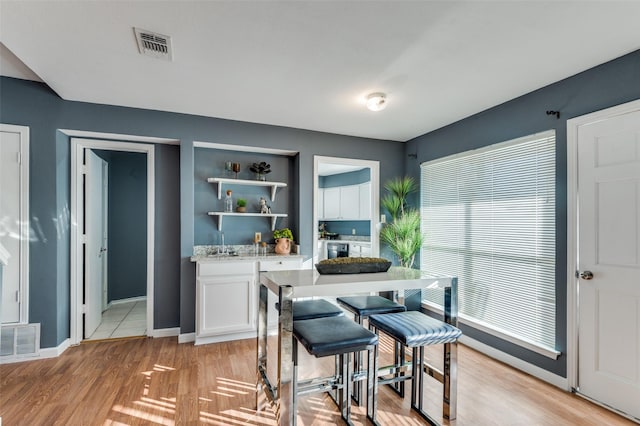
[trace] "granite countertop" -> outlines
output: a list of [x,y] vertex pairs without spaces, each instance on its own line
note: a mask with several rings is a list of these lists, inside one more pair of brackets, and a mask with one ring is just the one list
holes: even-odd
[[371,242],[368,236],[366,240],[364,239],[353,239],[343,238],[345,237],[338,239],[320,239],[317,241],[325,241],[328,243],[351,243],[366,244],[370,244]]
[[193,262],[216,262],[223,261],[227,262],[242,261],[252,260],[250,261],[271,260],[291,260],[304,259],[303,255],[296,254],[282,255],[273,253],[269,253],[265,256],[257,256],[253,254],[231,255],[194,255],[189,259]]

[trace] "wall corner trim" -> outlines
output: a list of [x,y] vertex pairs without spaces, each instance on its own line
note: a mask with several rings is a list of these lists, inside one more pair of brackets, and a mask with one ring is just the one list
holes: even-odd
[[171,337],[180,336],[180,328],[178,327],[172,327],[174,328],[154,329],[150,334],[150,336],[154,338]]
[[191,332],[193,333],[189,333],[179,334],[178,337],[178,343],[186,343],[195,342],[195,332]]

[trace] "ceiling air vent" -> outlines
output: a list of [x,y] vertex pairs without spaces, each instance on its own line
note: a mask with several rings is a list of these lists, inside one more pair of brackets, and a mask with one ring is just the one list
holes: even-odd
[[171,37],[138,28],[134,28],[139,51],[141,54],[170,61],[172,60]]

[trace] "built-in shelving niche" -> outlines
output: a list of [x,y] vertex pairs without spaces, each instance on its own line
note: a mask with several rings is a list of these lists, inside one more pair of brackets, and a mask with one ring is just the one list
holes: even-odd
[[[206,182],[217,184],[217,193],[218,199],[222,199],[223,190],[223,186],[241,185],[248,186],[257,186],[270,188],[270,199],[274,203],[277,190],[287,186],[287,184],[283,182],[272,182],[253,180],[247,180],[227,178],[208,178]],[[218,230],[222,232],[223,226],[223,219],[226,217],[263,217],[271,219],[271,231],[275,230],[277,219],[286,217],[289,215],[282,213],[245,213],[223,212],[217,212],[208,212],[209,216],[217,217]]]

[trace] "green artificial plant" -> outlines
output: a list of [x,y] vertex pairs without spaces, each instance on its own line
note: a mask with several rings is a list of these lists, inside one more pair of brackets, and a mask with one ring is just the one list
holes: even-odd
[[414,262],[416,254],[422,246],[423,238],[420,227],[420,211],[407,205],[407,197],[412,193],[419,190],[414,178],[405,176],[394,178],[386,182],[384,186],[388,193],[381,199],[381,206],[388,211],[391,216],[391,222],[385,224],[381,230],[380,235],[382,242],[386,244],[397,257],[401,266],[411,268]]
[[293,236],[292,231],[288,228],[283,228],[285,229],[280,229],[274,230],[273,235],[273,239],[287,238],[292,241],[293,241]]

